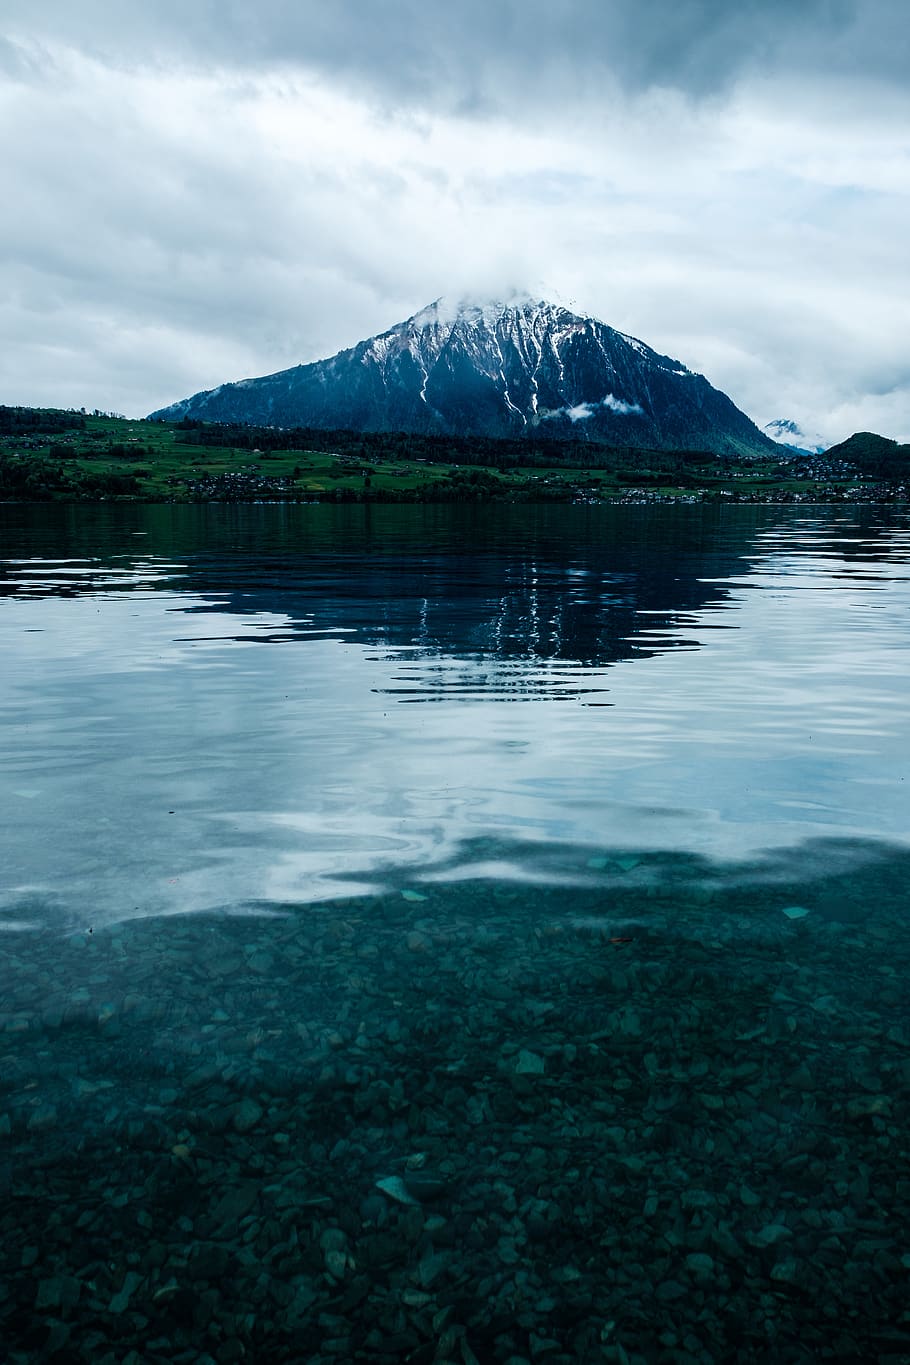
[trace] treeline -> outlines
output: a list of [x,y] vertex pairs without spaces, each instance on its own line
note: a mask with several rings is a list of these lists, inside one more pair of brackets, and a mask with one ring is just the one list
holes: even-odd
[[69,498],[92,500],[102,497],[138,496],[142,490],[137,478],[131,474],[80,471],[46,458],[34,458],[24,459],[0,453],[0,500],[29,501],[46,501],[62,495]]
[[728,466],[734,459],[699,450],[673,451],[611,446],[597,443],[529,438],[520,439],[426,435],[401,432],[360,432],[342,429],[253,427],[240,424],[211,423],[186,417],[176,424],[176,441],[206,447],[226,447],[253,452],[312,451],[337,454],[368,464],[383,461],[416,461],[479,465],[502,469],[565,467],[599,469],[646,469],[664,473],[708,465]]
[[37,409],[25,407],[0,406],[0,435],[10,435],[55,434],[66,431],[85,429],[86,419],[84,413],[45,409]]

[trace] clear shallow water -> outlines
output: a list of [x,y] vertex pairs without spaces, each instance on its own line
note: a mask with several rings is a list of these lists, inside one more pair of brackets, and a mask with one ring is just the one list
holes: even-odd
[[0,508],[0,915],[0,1011],[5,1032],[0,1164],[11,1198],[0,1322],[21,1358],[205,1359],[590,1359],[910,1359],[906,1295],[907,966],[910,523],[892,509],[727,509],[57,508]]

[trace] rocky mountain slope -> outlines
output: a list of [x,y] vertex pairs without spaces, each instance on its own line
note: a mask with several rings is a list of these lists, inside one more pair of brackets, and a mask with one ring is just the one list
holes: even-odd
[[212,421],[506,437],[537,435],[577,441],[593,440],[634,447],[703,449],[730,455],[772,452],[775,446],[728,397],[681,363],[593,318],[544,301],[526,299],[508,303],[435,302],[406,321],[331,358],[262,377],[226,384],[182,400],[151,415],[174,420],[188,415]]

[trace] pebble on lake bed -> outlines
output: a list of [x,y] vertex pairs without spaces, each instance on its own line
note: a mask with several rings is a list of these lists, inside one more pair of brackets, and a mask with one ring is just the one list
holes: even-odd
[[405,1205],[419,1206],[419,1202],[411,1193],[404,1181],[400,1177],[394,1176],[380,1179],[375,1182],[376,1187],[396,1202]]
[[520,1050],[514,1070],[517,1075],[527,1076],[544,1074],[546,1069],[544,1058],[533,1052],[526,1050]]
[[236,1107],[233,1114],[233,1125],[237,1132],[242,1133],[248,1132],[256,1126],[262,1118],[263,1110],[261,1106],[249,1097],[245,1097]]

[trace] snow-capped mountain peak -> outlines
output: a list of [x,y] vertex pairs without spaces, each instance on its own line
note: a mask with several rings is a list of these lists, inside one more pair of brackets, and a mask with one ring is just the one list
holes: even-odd
[[508,311],[520,311],[524,313],[536,309],[545,310],[548,306],[545,301],[534,300],[530,294],[514,292],[502,298],[492,299],[479,296],[442,296],[408,319],[408,323],[418,329],[428,326],[451,326],[459,322],[474,324],[480,322],[488,326],[494,325]]
[[598,320],[559,303],[516,292],[500,299],[443,296],[392,328],[326,360],[195,395],[154,415],[256,423],[502,437],[541,437],[571,440],[596,440],[623,446],[706,449],[722,453],[749,453],[770,448],[770,442],[728,398],[679,362]]
[[819,434],[809,435],[791,418],[778,418],[766,424],[762,431],[773,441],[799,453],[808,454],[819,454],[825,451],[829,444]]

